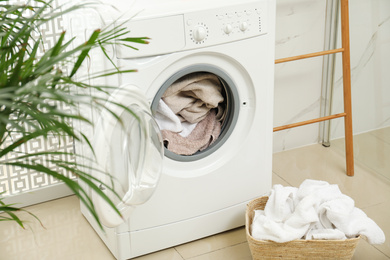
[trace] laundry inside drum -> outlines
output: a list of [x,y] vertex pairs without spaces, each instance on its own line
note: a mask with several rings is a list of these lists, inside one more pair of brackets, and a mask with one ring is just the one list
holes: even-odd
[[178,155],[190,156],[206,150],[216,142],[224,130],[224,122],[228,113],[228,97],[225,84],[217,75],[207,72],[195,72],[186,75],[178,79],[167,88],[159,101],[155,115],[155,118],[160,128],[163,138],[165,148],[170,151]]

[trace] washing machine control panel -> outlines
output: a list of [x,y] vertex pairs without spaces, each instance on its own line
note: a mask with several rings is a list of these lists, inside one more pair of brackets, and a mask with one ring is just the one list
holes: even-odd
[[205,47],[218,45],[246,39],[265,34],[267,33],[268,15],[268,1],[253,1],[231,5],[222,5],[218,8],[208,8],[188,9],[188,12],[177,12],[161,15],[140,17],[136,16],[125,24],[130,29],[129,37],[147,36],[151,39],[149,44],[137,45],[138,50],[130,50],[119,45],[116,46],[116,54],[117,58],[123,59],[154,56]]
[[260,1],[250,4],[229,6],[211,10],[188,13],[184,14],[184,18],[186,38],[186,48],[213,45],[240,40],[256,36],[267,33],[267,2],[263,1]]

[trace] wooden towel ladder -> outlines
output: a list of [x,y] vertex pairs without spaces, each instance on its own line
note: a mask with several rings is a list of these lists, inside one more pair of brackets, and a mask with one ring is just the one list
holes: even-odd
[[287,129],[310,124],[342,117],[344,117],[345,139],[346,167],[346,172],[348,176],[353,176],[354,174],[353,136],[352,121],[351,87],[350,55],[349,28],[349,15],[348,0],[340,0],[341,30],[342,48],[318,52],[275,60],[275,64],[299,60],[302,59],[320,56],[338,53],[342,52],[343,81],[344,112],[342,113],[331,115],[314,119],[291,124],[280,126],[273,129],[274,132]]

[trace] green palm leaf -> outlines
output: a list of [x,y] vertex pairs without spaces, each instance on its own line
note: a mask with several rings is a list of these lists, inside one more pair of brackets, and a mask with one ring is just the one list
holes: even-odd
[[[91,142],[85,133],[74,127],[74,121],[82,122],[92,126],[92,122],[78,110],[79,105],[89,105],[98,110],[105,110],[121,123],[119,115],[105,105],[108,101],[111,86],[94,85],[75,77],[81,69],[83,64],[88,58],[92,50],[100,50],[102,55],[113,65],[115,69],[94,73],[90,76],[95,79],[102,78],[118,74],[135,72],[135,70],[122,70],[116,66],[106,51],[107,47],[115,44],[131,48],[130,43],[147,44],[149,39],[145,37],[128,37],[129,30],[121,24],[117,25],[113,24],[103,28],[96,28],[91,35],[83,44],[75,45],[75,37],[66,40],[67,32],[62,32],[51,48],[46,49],[42,56],[37,53],[44,47],[40,28],[54,19],[82,8],[90,6],[90,4],[82,4],[69,7],[62,6],[53,8],[53,0],[30,0],[23,4],[9,4],[4,0],[0,0],[0,164],[20,167],[44,173],[60,180],[70,188],[91,213],[98,223],[102,227],[93,202],[86,191],[80,183],[83,183],[101,197],[120,215],[114,204],[98,186],[102,185],[113,192],[119,198],[114,189],[91,174],[92,171],[101,172],[93,167],[93,163],[86,165],[79,162],[85,160],[89,161],[94,158],[84,158],[75,152],[47,151],[39,153],[23,153],[18,150],[20,146],[40,138],[46,139],[51,136],[55,136],[59,139],[70,138],[85,143],[91,150],[91,154],[95,154]],[[21,210],[13,205],[8,205],[3,202],[4,192],[0,196],[0,211],[4,212],[0,217],[0,221],[14,221],[24,228],[23,221],[16,215]],[[43,159],[49,164],[56,165],[60,170],[56,171],[39,162],[38,158]],[[122,104],[111,102],[111,105],[123,108],[138,118],[129,108]],[[93,94],[76,94],[77,89],[91,89]],[[78,176],[78,180],[61,174],[64,170]],[[68,111],[64,111],[58,107],[69,107]],[[14,134],[18,138],[11,138]],[[15,159],[11,154],[17,155]]]

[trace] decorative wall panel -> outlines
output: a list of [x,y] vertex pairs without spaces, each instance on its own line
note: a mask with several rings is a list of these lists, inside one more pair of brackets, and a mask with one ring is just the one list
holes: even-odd
[[[15,151],[0,159],[0,193],[3,192],[5,196],[9,196],[27,192],[53,185],[58,183],[59,181],[48,175],[28,169],[14,166],[3,165],[2,162],[6,162],[27,154],[49,151],[74,152],[73,140],[71,138],[61,137],[50,135],[47,139],[41,138],[34,139],[17,148]],[[45,51],[53,46],[63,29],[63,19],[59,17],[45,24],[41,29],[41,34],[44,44],[39,50],[39,57],[42,56]],[[48,162],[48,155],[44,155],[39,157],[35,158],[38,162],[51,169],[72,178],[76,178],[69,173]],[[21,136],[16,131],[9,136],[1,150],[8,146],[13,140],[17,140]],[[64,105],[59,103],[57,105],[61,111],[69,111],[70,107],[64,107]],[[24,1],[8,1],[8,3],[17,4],[27,3]],[[68,155],[61,155],[62,159],[73,161],[75,158],[63,158]],[[55,1],[53,5],[54,8],[59,6],[58,1]]]

